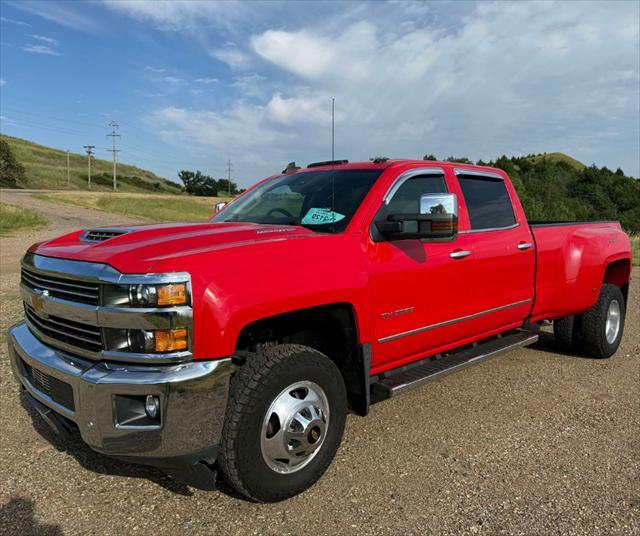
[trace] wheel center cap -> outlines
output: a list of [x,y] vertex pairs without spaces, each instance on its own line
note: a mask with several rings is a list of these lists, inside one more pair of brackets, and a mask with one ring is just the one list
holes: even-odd
[[308,440],[310,444],[314,444],[315,443],[320,439],[321,435],[321,429],[317,426],[313,426],[307,435]]

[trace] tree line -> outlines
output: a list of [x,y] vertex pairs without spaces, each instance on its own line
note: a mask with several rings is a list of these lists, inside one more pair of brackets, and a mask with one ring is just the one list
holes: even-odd
[[[494,167],[504,170],[510,177],[518,193],[528,219],[541,221],[548,220],[580,221],[589,220],[618,220],[626,231],[632,233],[640,233],[640,180],[628,176],[619,168],[614,171],[606,167],[582,166],[576,162],[572,163],[569,158],[530,154],[522,157],[514,157],[502,156],[494,161],[477,161],[476,164]],[[463,157],[448,157],[446,161],[465,163],[473,163],[470,159]],[[433,154],[426,154],[424,160],[437,160]]]

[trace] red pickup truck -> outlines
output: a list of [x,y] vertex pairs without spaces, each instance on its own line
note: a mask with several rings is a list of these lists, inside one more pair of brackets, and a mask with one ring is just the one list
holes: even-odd
[[114,457],[157,466],[189,483],[213,489],[217,470],[240,493],[256,501],[278,501],[305,490],[323,475],[341,442],[347,411],[366,416],[370,404],[501,352],[536,342],[538,324],[553,319],[559,345],[602,359],[614,355],[622,338],[631,270],[630,241],[617,222],[528,223],[510,178],[500,169],[450,163],[378,159],[371,162],[326,162],[289,170],[262,181],[222,209],[207,223],[147,225],[83,230],[32,246],[24,257],[21,284],[26,319],[10,329],[9,348],[14,373],[33,407],[58,431],[76,430],[91,448]]

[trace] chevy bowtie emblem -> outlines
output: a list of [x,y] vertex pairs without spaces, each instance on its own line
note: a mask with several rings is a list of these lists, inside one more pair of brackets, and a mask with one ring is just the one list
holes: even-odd
[[32,303],[31,304],[34,310],[40,315],[44,317],[48,317],[48,315],[45,311],[45,302],[44,298],[49,297],[49,292],[50,291],[46,290],[34,289],[35,294],[32,299]]

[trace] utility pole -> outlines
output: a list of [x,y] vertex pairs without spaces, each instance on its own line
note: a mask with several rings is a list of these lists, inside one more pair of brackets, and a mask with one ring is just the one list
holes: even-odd
[[231,160],[228,160],[227,172],[228,176],[228,196],[231,197],[231,175],[232,167]]
[[113,120],[108,124],[112,128],[112,132],[106,136],[112,138],[112,149],[107,151],[112,152],[113,162],[113,186],[114,192],[117,188],[117,172],[116,167],[117,157],[116,159],[117,153],[121,151],[116,149],[116,139],[121,137],[117,132],[119,125]]
[[90,190],[91,186],[91,159],[93,155],[93,149],[96,147],[93,145],[82,146],[85,148],[88,158],[88,187]]
[[70,186],[70,153],[68,148],[67,151],[67,185]]

